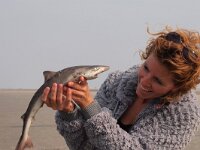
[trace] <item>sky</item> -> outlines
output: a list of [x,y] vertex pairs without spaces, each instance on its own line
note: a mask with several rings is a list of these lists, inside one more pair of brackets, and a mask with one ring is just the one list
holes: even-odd
[[58,71],[64,68],[80,65],[106,65],[110,66],[110,70],[100,75],[97,79],[89,81],[90,88],[99,88],[109,73],[118,70],[123,71],[136,64],[141,63],[139,51],[144,50],[148,40],[150,37],[147,32],[147,26],[153,32],[161,31],[166,25],[176,28],[176,27],[190,29],[200,31],[200,13],[199,8],[200,4],[200,0],[109,0],[0,0],[0,68],[1,72],[0,79],[0,89],[38,89],[44,81],[43,75],[43,71],[49,70],[54,71]]

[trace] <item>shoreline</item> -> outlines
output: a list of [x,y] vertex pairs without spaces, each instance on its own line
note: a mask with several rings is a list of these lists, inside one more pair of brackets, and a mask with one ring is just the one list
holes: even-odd
[[[22,88],[14,89],[10,89],[4,88],[6,89],[2,88],[2,90],[0,87],[0,92],[34,92],[39,89],[20,89]],[[200,89],[197,89],[192,91],[196,91],[194,92],[198,95],[200,95]],[[99,90],[97,89],[91,89],[91,92],[96,92]]]
[[[18,88],[20,89],[0,89],[0,92],[34,92],[39,89],[22,89]],[[99,89],[91,89],[92,92],[95,92]]]

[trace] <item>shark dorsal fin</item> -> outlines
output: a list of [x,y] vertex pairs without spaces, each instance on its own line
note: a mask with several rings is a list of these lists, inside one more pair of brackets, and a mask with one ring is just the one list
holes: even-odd
[[51,78],[56,74],[56,72],[50,71],[44,71],[43,73],[44,77],[44,81],[46,81]]

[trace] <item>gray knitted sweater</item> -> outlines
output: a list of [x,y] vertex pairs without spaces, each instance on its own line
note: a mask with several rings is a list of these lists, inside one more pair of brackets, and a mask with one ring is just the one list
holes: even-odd
[[183,149],[189,142],[197,129],[200,122],[200,109],[195,94],[191,91],[180,98],[178,102],[164,106],[158,109],[155,106],[159,99],[155,100],[151,103],[138,115],[136,120],[129,131],[129,132],[124,131],[117,123],[117,120],[127,108],[129,104],[135,100],[135,91],[137,84],[137,73],[138,67],[135,66],[124,72],[115,72],[109,75],[98,91],[95,98],[95,102],[90,105],[84,110],[79,110],[76,108],[72,113],[68,113],[57,111],[55,119],[56,118],[57,129],[64,138],[68,146],[72,150],[92,150],[96,149],[107,150],[141,150],[145,149],[152,150],[157,150]]

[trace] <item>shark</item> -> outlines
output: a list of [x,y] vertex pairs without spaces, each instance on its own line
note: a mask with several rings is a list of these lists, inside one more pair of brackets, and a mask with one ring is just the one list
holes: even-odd
[[[33,147],[33,144],[31,139],[29,135],[29,130],[34,119],[36,115],[39,110],[43,105],[43,101],[41,100],[43,92],[46,87],[51,87],[54,83],[61,84],[65,85],[70,81],[78,82],[80,77],[81,76],[82,76],[88,80],[96,79],[98,76],[98,74],[102,73],[108,70],[109,70],[109,66],[99,65],[90,65],[86,66],[74,66],[62,69],[62,70],[56,72],[52,71],[44,71],[43,73],[45,82],[39,88],[34,94],[29,103],[27,109],[23,115],[21,117],[23,120],[23,125],[22,132],[16,147],[15,150],[24,150],[25,148],[29,148]],[[77,105],[74,101],[75,105]]]

